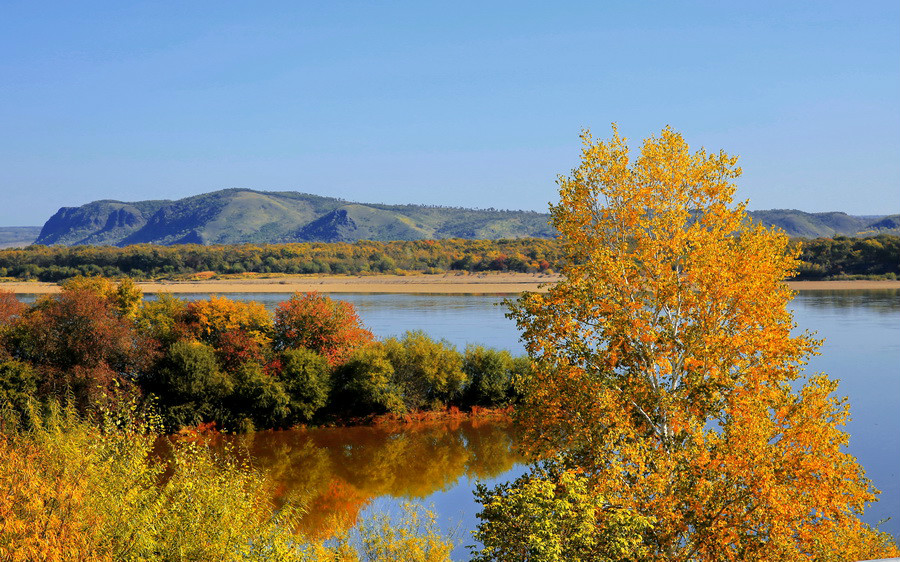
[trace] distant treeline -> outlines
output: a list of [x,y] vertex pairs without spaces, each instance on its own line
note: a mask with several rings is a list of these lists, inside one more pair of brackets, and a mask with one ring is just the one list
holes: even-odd
[[371,274],[411,272],[440,273],[452,270],[478,272],[487,271],[542,272],[557,268],[562,258],[558,243],[547,239],[479,240],[448,239],[415,241],[336,243],[299,243],[264,245],[183,245],[163,246],[142,244],[123,247],[103,246],[34,246],[0,251],[0,276],[53,282],[80,275],[127,276],[140,279],[180,276],[209,271],[219,274],[265,273],[274,274]]
[[153,397],[167,430],[214,422],[220,427],[242,430],[285,427],[301,424],[339,421],[379,414],[401,415],[428,410],[508,406],[515,398],[513,379],[531,369],[526,357],[513,358],[508,352],[470,345],[461,353],[446,341],[434,341],[421,332],[408,332],[401,338],[378,341],[362,325],[351,304],[313,293],[293,295],[270,315],[260,303],[234,301],[220,297],[188,302],[166,295],[145,302],[138,287],[128,278],[117,284],[103,277],[76,277],[64,283],[61,293],[42,297],[29,307],[19,302],[12,293],[0,291],[0,411],[11,407],[25,417],[32,405],[62,401],[84,411],[113,410],[123,401]]
[[810,280],[852,278],[881,278],[896,279],[900,274],[900,236],[892,235],[880,235],[867,238],[852,238],[840,236],[832,238],[819,238],[802,242],[800,258],[801,264],[796,279]]
[[[204,272],[218,274],[326,274],[443,273],[449,271],[486,272],[554,272],[564,265],[560,245],[556,240],[530,238],[507,240],[467,240],[461,239],[384,242],[363,241],[352,243],[302,243],[259,245],[183,245],[163,246],[142,244],[123,247],[103,246],[32,246],[22,249],[0,250],[0,277],[55,282],[81,275],[85,276],[130,277],[136,279],[182,278]],[[900,274],[900,236],[880,235],[868,238],[836,237],[793,241],[802,245],[801,264],[796,278],[807,280],[862,277],[895,278]]]

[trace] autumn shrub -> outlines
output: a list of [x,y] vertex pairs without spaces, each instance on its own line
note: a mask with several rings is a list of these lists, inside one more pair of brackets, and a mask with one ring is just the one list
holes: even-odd
[[359,523],[357,531],[357,549],[360,562],[379,562],[384,561],[407,562],[449,562],[454,543],[453,539],[442,532],[438,527],[434,513],[419,505],[406,503],[402,507],[402,512],[397,517],[383,512]]
[[274,510],[265,478],[245,466],[192,443],[173,446],[170,460],[155,460],[154,445],[157,438],[151,426],[132,418],[108,417],[100,427],[85,422],[71,410],[53,410],[47,419],[33,422],[31,431],[0,435],[0,523],[0,560],[295,560],[306,559],[289,530],[296,512],[289,506]]
[[50,401],[41,414],[33,414],[27,430],[13,429],[0,433],[0,560],[19,561],[47,560],[60,561],[304,561],[391,562],[397,560],[446,560],[453,543],[436,527],[433,514],[419,508],[410,508],[398,518],[373,517],[335,541],[321,542],[296,534],[302,509],[289,496],[274,504],[275,488],[269,479],[227,449],[216,453],[196,442],[159,439],[157,420],[139,412],[133,401],[113,412],[107,411],[94,423],[87,422],[72,408],[61,408]]
[[459,398],[468,380],[463,368],[462,358],[454,346],[445,340],[437,341],[431,339],[423,331],[409,331],[401,339],[391,338],[384,341],[386,353],[395,371],[396,380],[402,391],[403,400],[407,410],[411,411],[425,408],[438,410],[445,408],[451,400]]
[[189,302],[184,313],[184,322],[193,337],[215,347],[220,347],[222,336],[236,332],[241,332],[261,346],[267,346],[271,340],[272,319],[261,303],[238,301],[214,295],[208,299]]
[[484,508],[478,516],[481,522],[474,536],[483,546],[475,551],[473,562],[486,562],[520,560],[539,560],[549,562],[597,562],[639,559],[647,554],[642,535],[652,521],[633,512],[605,504],[592,495],[587,477],[578,471],[564,468],[564,464],[554,459],[545,461],[511,483],[502,484],[491,490],[479,483],[475,495]]
[[160,293],[155,300],[145,301],[138,311],[135,316],[135,327],[138,333],[166,348],[177,340],[189,337],[188,330],[185,324],[185,318],[187,310],[187,303],[167,293]]
[[153,350],[145,339],[135,332],[131,321],[120,309],[117,293],[109,296],[93,287],[67,286],[60,294],[43,297],[27,309],[4,330],[4,345],[7,355],[17,360],[29,363],[38,372],[40,383],[38,390],[41,395],[71,399],[84,410],[94,403],[106,401],[120,389],[128,387],[154,357]]
[[10,322],[23,313],[27,307],[23,302],[19,301],[13,292],[0,289],[0,333]]
[[323,355],[331,366],[345,362],[357,348],[362,347],[373,341],[372,333],[363,327],[353,306],[349,303],[332,299],[326,296],[315,293],[295,293],[290,299],[279,304],[275,312],[274,329],[274,349],[279,350],[305,348]]

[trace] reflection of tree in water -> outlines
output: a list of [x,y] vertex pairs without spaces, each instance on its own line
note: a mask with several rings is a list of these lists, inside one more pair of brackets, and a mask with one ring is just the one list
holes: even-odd
[[438,491],[449,490],[461,477],[492,478],[509,470],[520,460],[512,450],[513,438],[510,423],[497,420],[483,421],[468,420],[364,427],[326,428],[258,433],[240,438],[253,458],[253,464],[265,471],[278,486],[280,498],[295,498],[305,503],[307,508],[302,531],[318,538],[325,538],[353,525],[360,511],[375,497],[423,498]]

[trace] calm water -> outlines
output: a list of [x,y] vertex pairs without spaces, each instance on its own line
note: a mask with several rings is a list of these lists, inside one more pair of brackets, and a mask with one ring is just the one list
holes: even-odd
[[[447,529],[458,527],[464,543],[471,543],[468,532],[476,526],[477,505],[470,494],[478,477],[493,482],[507,479],[525,471],[508,452],[510,440],[503,427],[457,425],[448,427],[418,428],[409,433],[368,428],[312,430],[296,434],[290,432],[258,433],[250,449],[262,465],[282,474],[286,489],[305,488],[321,509],[309,524],[339,525],[325,520],[333,513],[356,515],[392,509],[405,497],[432,505]],[[852,417],[847,428],[851,436],[849,451],[857,457],[876,487],[882,491],[879,502],[867,509],[864,519],[871,524],[888,517],[894,517],[880,528],[900,536],[900,480],[896,466],[900,465],[900,291],[811,291],[798,294],[793,303],[798,330],[810,330],[825,339],[820,355],[810,359],[809,372],[823,372],[841,381],[839,393],[849,397]],[[435,338],[445,338],[461,349],[468,343],[478,343],[519,353],[524,352],[513,322],[504,317],[503,295],[451,295],[341,294],[332,297],[353,303],[366,326],[379,337],[401,335],[405,330],[422,329]],[[281,294],[229,294],[229,298],[260,301],[271,309],[288,296]],[[494,462],[482,466],[483,450],[493,450]],[[184,295],[184,298],[208,298],[207,294]],[[466,549],[457,549],[457,557],[465,558]],[[322,467],[331,467],[338,472],[330,473]]]

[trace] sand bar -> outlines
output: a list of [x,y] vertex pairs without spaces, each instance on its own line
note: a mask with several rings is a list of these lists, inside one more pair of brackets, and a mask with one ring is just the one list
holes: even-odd
[[[463,275],[449,274],[440,275],[424,275],[332,276],[298,275],[279,277],[235,279],[216,279],[197,281],[166,281],[137,283],[145,293],[286,293],[316,291],[324,293],[396,293],[433,294],[515,294],[525,291],[545,291],[548,285],[561,279],[558,275],[512,273],[494,273]],[[789,286],[795,290],[900,289],[900,280],[861,280],[857,281],[806,281],[790,282]],[[0,282],[0,289],[20,294],[38,294],[59,292],[58,284],[35,282]]]

